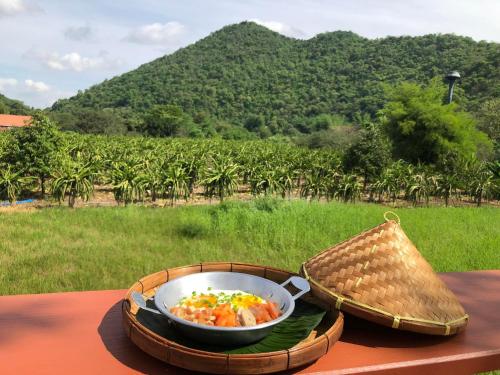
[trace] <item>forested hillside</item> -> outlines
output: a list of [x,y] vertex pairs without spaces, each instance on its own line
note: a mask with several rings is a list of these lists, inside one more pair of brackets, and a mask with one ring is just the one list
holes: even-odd
[[6,114],[25,115],[30,114],[31,110],[30,108],[26,106],[23,102],[16,100],[10,99],[0,93],[0,114]]
[[[53,105],[52,112],[69,114],[88,109],[106,111],[128,119],[140,119],[149,108],[157,104],[174,104],[193,117],[205,116],[240,126],[255,114],[261,116],[271,133],[286,134],[299,131],[303,133],[311,132],[309,119],[322,114],[339,115],[351,120],[360,113],[374,115],[384,102],[384,84],[392,84],[402,81],[413,81],[424,83],[453,69],[459,70],[463,78],[457,90],[456,99],[468,110],[475,111],[483,100],[500,96],[500,45],[496,43],[476,42],[470,38],[452,35],[429,35],[417,37],[390,37],[379,39],[367,39],[350,32],[339,31],[320,34],[309,40],[290,39],[249,21],[225,27],[194,44],[144,65],[137,69],[94,86],[69,99],[60,100]],[[71,123],[71,116],[65,119]]]

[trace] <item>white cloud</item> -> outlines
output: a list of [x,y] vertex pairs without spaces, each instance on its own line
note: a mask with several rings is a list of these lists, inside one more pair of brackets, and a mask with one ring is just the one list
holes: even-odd
[[25,57],[35,59],[42,63],[44,65],[51,69],[60,71],[69,70],[80,72],[91,69],[114,69],[122,64],[122,60],[109,58],[107,51],[101,51],[97,57],[86,57],[81,55],[77,52],[72,52],[62,55],[56,52],[49,53],[45,51],[29,50],[25,55]]
[[34,4],[28,4],[23,0],[0,0],[0,17],[5,16],[12,16],[17,15],[22,13],[33,12],[41,11],[41,9],[38,5]]
[[271,30],[279,33],[286,36],[297,38],[306,38],[306,33],[299,29],[284,23],[276,21],[265,21],[258,19],[251,19],[250,21],[254,22]]
[[18,14],[23,12],[27,10],[26,6],[22,0],[0,0],[0,15],[4,15],[8,16]]
[[12,87],[17,85],[18,81],[16,79],[12,78],[1,78],[0,76],[0,90],[4,90],[8,87]]
[[70,52],[72,53],[65,54],[61,56],[57,53],[53,53],[49,55],[45,62],[48,67],[52,69],[59,70],[66,70],[70,69],[79,72],[88,69],[96,68],[102,63],[102,59],[96,58],[83,57],[79,53],[75,52]]
[[157,23],[146,25],[131,31],[125,38],[126,41],[142,44],[169,44],[178,43],[180,37],[184,34],[186,29],[185,26],[178,22],[166,22],[165,24]]
[[90,26],[86,25],[87,26],[81,26],[69,27],[64,30],[64,36],[68,39],[76,41],[85,41],[91,39],[91,38],[93,34],[92,28]]
[[25,80],[25,85],[29,90],[37,92],[46,92],[50,90],[50,86],[45,83],[41,81],[34,81],[30,79],[26,79],[28,80]]

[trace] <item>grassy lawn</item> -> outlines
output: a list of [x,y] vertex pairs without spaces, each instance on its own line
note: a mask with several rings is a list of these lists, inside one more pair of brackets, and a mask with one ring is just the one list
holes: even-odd
[[[162,209],[133,206],[122,208],[89,208],[72,210],[64,208],[45,209],[34,212],[0,214],[0,294],[13,294],[84,290],[126,288],[142,276],[164,268],[206,261],[241,261],[264,264],[297,270],[301,262],[324,248],[381,223],[387,207],[369,204],[309,203],[302,201],[259,200],[251,202],[227,203],[220,206],[192,206]],[[500,268],[500,210],[496,208],[437,208],[407,208],[394,210],[400,216],[404,230],[437,271],[461,271]]]

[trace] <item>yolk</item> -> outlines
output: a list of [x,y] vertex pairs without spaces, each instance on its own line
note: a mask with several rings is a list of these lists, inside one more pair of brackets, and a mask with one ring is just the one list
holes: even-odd
[[253,305],[257,304],[262,303],[262,299],[258,297],[254,296],[235,296],[237,297],[233,297],[231,301],[233,305],[243,308],[247,308]]
[[193,298],[188,299],[185,303],[186,306],[191,306],[195,308],[210,307],[214,307],[214,306],[217,302],[217,298],[216,296],[206,295],[200,295]]

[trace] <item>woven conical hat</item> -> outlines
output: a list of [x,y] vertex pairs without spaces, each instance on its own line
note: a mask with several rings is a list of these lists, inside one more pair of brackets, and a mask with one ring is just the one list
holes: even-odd
[[301,272],[316,288],[325,300],[335,300],[337,308],[362,318],[394,328],[430,334],[443,335],[454,334],[465,328],[468,318],[463,308],[455,296],[442,281],[408,238],[401,227],[399,221],[389,220],[385,214],[386,222],[370,230],[364,232],[346,241],[325,250],[303,264]]

